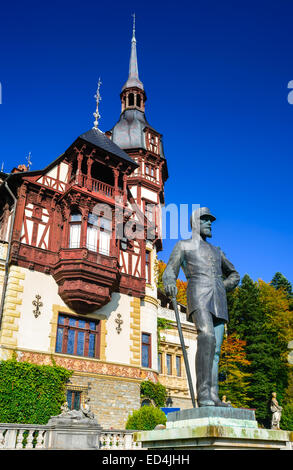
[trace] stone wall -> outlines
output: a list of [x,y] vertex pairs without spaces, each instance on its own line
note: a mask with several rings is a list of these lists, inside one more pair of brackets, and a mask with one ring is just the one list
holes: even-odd
[[[105,429],[113,428],[116,429],[125,429],[125,427],[128,416],[132,411],[140,408],[140,381],[136,380],[129,380],[121,378],[112,378],[99,376],[97,377],[85,375],[75,375],[71,377],[70,382],[73,386],[79,386],[88,390],[83,392],[87,394],[90,399],[90,406],[95,415],[99,424]],[[70,383],[67,388],[70,389]]]

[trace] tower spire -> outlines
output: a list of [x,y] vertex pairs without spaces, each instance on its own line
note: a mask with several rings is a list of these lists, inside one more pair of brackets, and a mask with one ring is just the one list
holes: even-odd
[[139,79],[138,70],[137,53],[136,46],[135,26],[136,18],[135,13],[132,14],[133,20],[132,36],[131,45],[131,50],[129,66],[129,74],[128,79],[124,85],[122,89],[122,92],[125,88],[136,87],[137,87],[143,90],[144,88],[142,83]]
[[132,14],[133,20],[133,32],[132,41],[135,41],[136,43],[135,32],[135,13]]

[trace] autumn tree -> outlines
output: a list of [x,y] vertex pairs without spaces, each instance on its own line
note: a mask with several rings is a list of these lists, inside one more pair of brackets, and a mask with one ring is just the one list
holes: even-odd
[[236,333],[225,337],[222,345],[219,366],[219,397],[226,395],[234,407],[248,407],[252,399],[248,396],[250,373],[244,371],[250,364],[246,357],[246,352],[245,350],[246,342],[238,338]]
[[[187,304],[186,294],[187,286],[187,282],[180,279],[177,279],[176,283],[177,291],[178,289],[176,300],[177,298],[177,302],[182,304],[186,306]],[[160,259],[157,263],[156,274],[157,286],[163,293],[164,291],[164,287],[162,279],[163,274],[167,264],[162,261]]]

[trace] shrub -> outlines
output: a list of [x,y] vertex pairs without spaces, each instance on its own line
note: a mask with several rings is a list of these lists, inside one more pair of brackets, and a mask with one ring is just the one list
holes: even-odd
[[138,410],[132,412],[132,415],[129,416],[126,425],[126,429],[141,430],[152,430],[159,424],[166,424],[166,416],[162,410],[153,406],[144,406]]
[[140,392],[142,398],[148,398],[152,400],[154,400],[153,401],[157,407],[161,407],[165,406],[166,401],[167,397],[167,393],[166,389],[163,385],[158,382],[159,383],[154,383],[150,380],[146,380],[141,383]]
[[14,358],[9,360],[0,362],[0,422],[5,423],[46,424],[51,416],[59,414],[61,406],[64,402],[65,398],[65,385],[72,373],[65,368],[55,365],[37,365],[26,362],[18,362]]

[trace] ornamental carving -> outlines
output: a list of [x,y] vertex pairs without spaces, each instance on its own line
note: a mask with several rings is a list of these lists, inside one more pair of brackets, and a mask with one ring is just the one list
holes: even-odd
[[41,306],[42,308],[43,304],[41,301],[41,297],[38,293],[35,297],[35,299],[32,303],[35,308],[33,311],[33,313],[36,319],[41,313],[40,308]]

